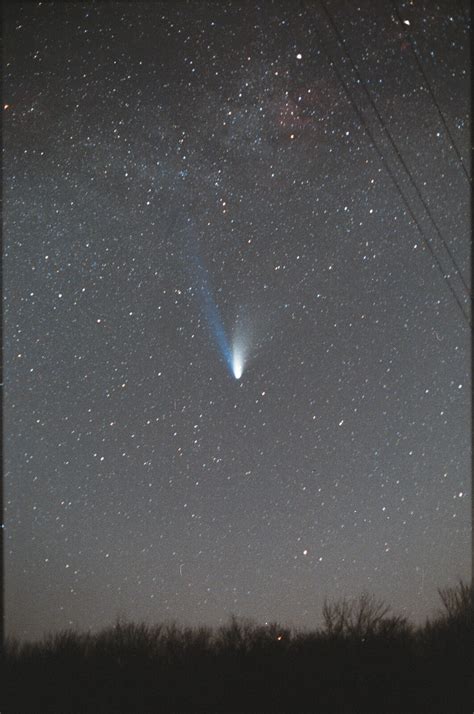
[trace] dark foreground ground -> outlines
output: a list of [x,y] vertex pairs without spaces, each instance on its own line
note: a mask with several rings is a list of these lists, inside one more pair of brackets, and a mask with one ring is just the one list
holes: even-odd
[[94,635],[67,631],[46,638],[38,644],[7,641],[4,654],[1,710],[3,714],[146,714],[150,713],[255,714],[284,712],[290,714],[326,714],[331,712],[356,714],[413,713],[473,714],[474,710],[474,591],[460,582],[458,587],[440,591],[444,609],[436,618],[415,629],[405,619],[391,615],[387,607],[366,594],[355,601],[344,601],[324,606],[322,629],[312,632],[293,632],[276,624],[259,626],[232,618],[228,625],[216,630],[157,625],[153,627],[121,622]]

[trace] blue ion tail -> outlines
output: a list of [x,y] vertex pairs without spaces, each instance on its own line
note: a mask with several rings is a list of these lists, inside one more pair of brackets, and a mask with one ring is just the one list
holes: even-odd
[[203,302],[203,306],[207,322],[212,333],[215,339],[220,352],[231,375],[236,379],[240,379],[242,372],[242,364],[238,356],[234,355],[231,345],[226,335],[222,320],[217,306],[208,283],[207,273],[197,257],[195,263],[198,274],[200,294]]

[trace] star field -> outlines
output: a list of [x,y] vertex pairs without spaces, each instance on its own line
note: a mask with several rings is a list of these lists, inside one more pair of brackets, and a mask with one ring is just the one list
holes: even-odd
[[[136,620],[218,624],[233,614],[303,626],[317,625],[323,600],[370,590],[397,610],[420,622],[438,606],[437,588],[470,577],[470,391],[468,315],[469,183],[414,58],[414,47],[466,168],[469,142],[469,18],[462,2],[396,2],[406,26],[397,21],[392,2],[267,2],[9,3],[5,10],[4,111],[4,480],[7,631],[25,638],[68,626],[97,628],[123,615]],[[407,176],[363,89],[368,90],[411,174]],[[225,365],[228,344],[240,355],[241,379]],[[455,262],[454,266],[414,186],[418,188]],[[402,190],[419,227],[401,197],[374,140]],[[326,7],[345,42],[341,45],[324,11]],[[358,80],[344,49],[356,65],[364,82]]]

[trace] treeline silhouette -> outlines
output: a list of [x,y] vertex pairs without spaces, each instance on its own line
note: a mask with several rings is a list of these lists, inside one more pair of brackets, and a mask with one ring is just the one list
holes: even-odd
[[121,621],[93,635],[69,630],[47,636],[40,642],[30,643],[9,639],[5,642],[1,712],[7,714],[157,714],[161,713],[252,714],[283,712],[293,714],[336,712],[342,714],[441,712],[445,714],[471,714],[474,710],[474,590],[461,581],[456,587],[439,590],[443,606],[437,616],[416,628],[404,618],[391,614],[389,606],[366,593],[356,599],[324,604],[322,628],[311,632],[292,630],[274,623],[262,626],[235,617],[218,629],[182,627],[174,624],[150,626]]

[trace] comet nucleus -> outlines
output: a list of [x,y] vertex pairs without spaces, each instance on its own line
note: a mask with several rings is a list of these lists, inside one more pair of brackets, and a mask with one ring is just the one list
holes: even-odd
[[243,362],[242,358],[240,354],[234,351],[232,361],[232,365],[233,373],[236,379],[240,379],[242,375],[243,369]]

